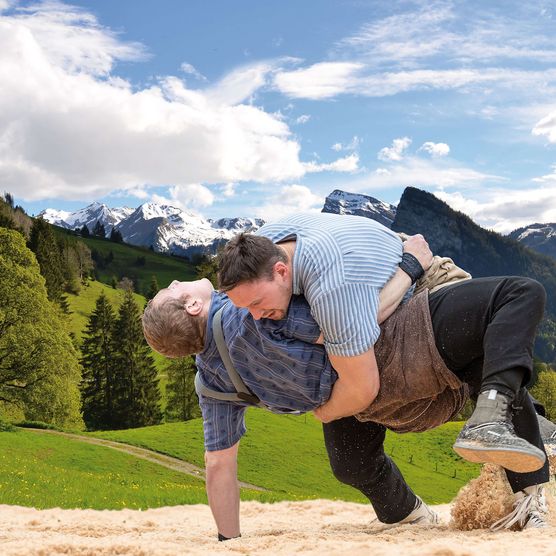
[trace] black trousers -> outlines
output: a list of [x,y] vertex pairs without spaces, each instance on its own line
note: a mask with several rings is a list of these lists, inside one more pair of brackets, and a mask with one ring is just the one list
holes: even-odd
[[[537,326],[544,312],[545,296],[544,287],[534,280],[518,277],[495,277],[470,280],[443,288],[428,298],[437,348],[447,366],[463,381],[469,384],[472,397],[476,397],[482,391],[494,388],[514,398],[513,423],[517,434],[543,450],[534,405],[524,386],[529,380],[532,370],[532,350]],[[415,508],[416,498],[395,464],[384,452],[385,427],[373,422],[360,422],[353,417],[347,417],[323,425],[324,438],[333,474],[341,481],[356,488],[369,498],[380,522],[394,523],[406,517]],[[531,473],[506,472],[514,493],[528,486],[547,482],[549,478],[548,461],[542,469]]]

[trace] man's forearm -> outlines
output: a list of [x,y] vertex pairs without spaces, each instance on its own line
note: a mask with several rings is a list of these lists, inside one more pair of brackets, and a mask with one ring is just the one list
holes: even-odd
[[396,310],[411,285],[411,278],[403,271],[399,267],[393,276],[382,289],[379,296],[379,309],[377,317],[377,320],[380,325],[383,322]]
[[372,396],[354,396],[353,388],[346,384],[340,378],[334,384],[331,395],[327,402],[315,410],[315,416],[323,422],[328,422],[345,417],[353,415],[367,408],[374,399]]
[[239,486],[237,478],[237,462],[230,463],[225,464],[207,465],[206,472],[206,486],[209,504],[219,533],[228,538],[238,537],[240,533],[239,506],[240,502],[239,491]]
[[[380,325],[383,322],[394,312],[401,302],[412,283],[411,277],[402,269],[398,268],[392,277],[381,290],[379,298],[379,308],[377,320]],[[426,271],[430,266],[432,262],[432,253],[427,243],[422,235],[418,234],[413,236],[409,236],[403,244],[403,252],[409,254],[416,262],[421,271]]]
[[374,352],[372,349],[363,354],[351,357],[344,357],[329,355],[330,361],[338,374],[338,378],[333,387],[331,395],[328,401],[313,412],[320,421],[326,422],[353,415],[367,408],[374,400],[378,394],[380,383]]

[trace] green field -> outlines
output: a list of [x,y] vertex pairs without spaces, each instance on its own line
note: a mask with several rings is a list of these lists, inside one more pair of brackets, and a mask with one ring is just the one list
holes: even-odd
[[[338,482],[330,471],[322,437],[321,424],[310,415],[300,417],[275,415],[258,409],[248,410],[246,421],[248,432],[241,441],[239,453],[239,476],[241,480],[266,488],[289,499],[306,498],[328,498],[362,502],[366,500],[358,492]],[[386,452],[391,455],[413,489],[429,503],[447,503],[469,479],[478,475],[480,467],[461,460],[450,448],[461,427],[461,423],[449,423],[428,433],[397,435],[388,432],[385,446]],[[203,466],[203,444],[202,423],[200,418],[183,423],[174,423],[132,430],[89,433],[93,436],[125,442],[154,450]]]
[[[142,509],[172,505],[206,503],[204,482],[195,478],[108,448],[92,445],[66,438],[23,430],[15,432],[0,432],[0,504],[22,505],[41,509],[54,507],[69,508],[120,509],[125,508]],[[245,490],[242,494],[243,499],[254,499],[264,501],[273,501],[277,499],[271,494]]]

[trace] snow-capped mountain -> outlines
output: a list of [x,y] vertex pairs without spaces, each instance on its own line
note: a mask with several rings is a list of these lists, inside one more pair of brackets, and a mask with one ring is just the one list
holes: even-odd
[[543,254],[556,257],[556,223],[536,223],[528,226],[517,229],[510,233],[508,237],[519,241],[531,249]]
[[86,224],[91,232],[98,221],[105,226],[107,236],[111,233],[112,228],[132,213],[134,209],[127,207],[117,208],[113,209],[102,203],[94,202],[84,208],[74,212],[61,211],[54,209],[47,209],[41,212],[38,216],[53,224],[73,230],[77,228],[80,229]]
[[146,203],[135,209],[125,208],[111,208],[96,202],[73,213],[48,208],[39,215],[49,222],[72,230],[81,228],[85,223],[91,232],[98,220],[104,226],[108,237],[113,227],[121,233],[124,241],[132,245],[149,247],[158,252],[188,257],[199,253],[214,253],[220,243],[229,239],[241,231],[251,232],[256,230],[264,224],[264,220],[247,218],[225,218],[215,221],[206,219],[199,215],[173,206],[154,203]]
[[390,228],[394,220],[396,213],[396,206],[385,203],[368,195],[350,193],[339,190],[334,190],[331,194],[327,196],[322,212],[363,216],[373,219]]

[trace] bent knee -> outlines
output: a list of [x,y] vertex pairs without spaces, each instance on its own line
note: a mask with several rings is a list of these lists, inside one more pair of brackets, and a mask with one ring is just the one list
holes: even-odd
[[516,278],[516,283],[521,293],[527,301],[527,305],[532,313],[537,315],[540,320],[544,312],[546,301],[546,291],[543,285],[536,280],[524,277]]

